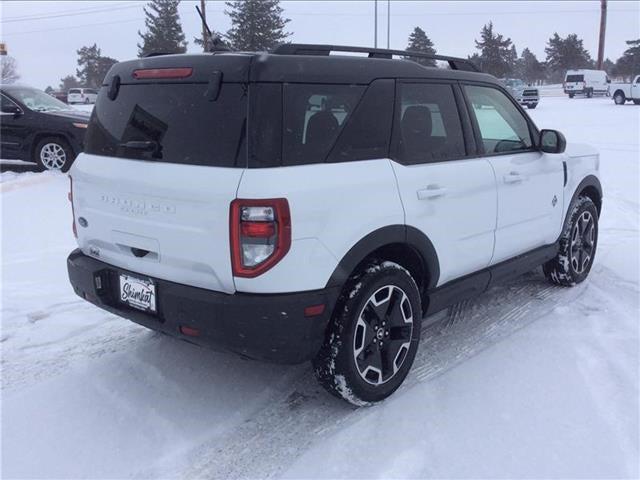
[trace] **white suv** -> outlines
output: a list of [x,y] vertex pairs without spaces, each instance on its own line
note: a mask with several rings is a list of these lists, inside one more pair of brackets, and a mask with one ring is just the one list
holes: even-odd
[[67,104],[93,104],[97,101],[98,92],[96,89],[84,88],[73,88],[68,90],[67,99]]
[[[598,153],[584,145],[565,150],[565,138],[555,130],[540,130],[493,76],[476,72],[465,60],[436,56],[450,67],[442,70],[395,57],[407,52],[329,46],[288,44],[269,54],[233,53],[158,56],[116,64],[105,78],[85,139],[85,150],[70,169],[73,224],[79,247],[68,258],[69,279],[78,295],[102,308],[146,326],[198,344],[222,348],[251,358],[284,363],[313,362],[318,379],[328,391],[358,405],[380,401],[397,389],[409,371],[418,347],[423,317],[541,265],[550,281],[569,286],[585,280],[595,256],[602,192],[598,176]],[[329,55],[331,51],[367,52],[369,57]]]

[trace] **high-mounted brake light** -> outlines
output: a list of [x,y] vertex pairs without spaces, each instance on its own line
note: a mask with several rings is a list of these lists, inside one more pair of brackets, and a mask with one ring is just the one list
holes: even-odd
[[72,230],[75,238],[77,238],[78,237],[76,224],[73,200],[73,181],[71,176],[69,176],[70,184],[70,190],[68,194],[68,200],[70,201],[72,209]]
[[230,212],[230,236],[233,276],[250,278],[255,277],[269,270],[285,256],[291,246],[291,222],[289,206],[287,200],[283,198],[277,199],[264,199],[256,200],[236,199],[231,203]]
[[175,79],[186,78],[192,75],[193,69],[190,67],[185,67],[183,68],[168,68],[146,69],[138,69],[133,71],[133,77],[138,80],[145,79]]

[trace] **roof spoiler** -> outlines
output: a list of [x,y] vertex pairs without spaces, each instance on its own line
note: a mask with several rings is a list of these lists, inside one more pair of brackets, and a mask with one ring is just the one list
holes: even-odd
[[310,55],[327,56],[334,52],[366,53],[371,58],[391,59],[395,56],[423,58],[448,62],[449,66],[452,70],[456,70],[476,72],[482,72],[479,68],[469,60],[461,58],[416,52],[412,51],[396,50],[348,46],[330,45],[300,44],[286,43],[278,46],[270,53],[280,55]]

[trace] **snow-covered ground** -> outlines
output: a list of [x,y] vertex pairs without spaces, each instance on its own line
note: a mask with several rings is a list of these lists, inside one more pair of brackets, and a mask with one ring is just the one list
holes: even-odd
[[406,383],[393,397],[376,407],[357,409],[327,395],[314,382],[309,365],[286,367],[263,364],[203,349],[152,332],[91,306],[74,295],[66,279],[66,255],[74,248],[66,176],[53,173],[2,173],[0,187],[2,206],[2,371],[2,477],[74,478],[79,477],[175,477],[184,478],[273,477],[598,478],[637,478],[639,474],[639,337],[640,295],[639,222],[640,106],[615,107],[611,99],[548,97],[530,112],[540,127],[561,129],[569,141],[590,143],[599,148],[605,197],[596,262],[588,281],[572,289],[550,286],[537,271],[440,314],[437,322],[423,329],[420,351]]

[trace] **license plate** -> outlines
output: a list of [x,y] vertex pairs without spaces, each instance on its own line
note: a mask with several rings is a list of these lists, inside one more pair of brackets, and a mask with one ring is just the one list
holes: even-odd
[[120,291],[120,300],[134,308],[145,311],[155,313],[156,311],[156,297],[155,284],[149,279],[143,279],[127,275],[121,274],[119,283]]

